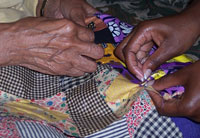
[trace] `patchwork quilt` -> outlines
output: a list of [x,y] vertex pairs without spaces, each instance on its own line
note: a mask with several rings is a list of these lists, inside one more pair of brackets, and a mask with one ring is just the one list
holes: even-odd
[[[147,92],[148,89],[154,90],[152,87],[147,87],[143,84],[127,70],[126,66],[118,59],[114,56],[113,51],[122,40],[131,32],[134,27],[108,14],[96,13],[94,18],[93,16],[88,25],[95,33],[95,42],[105,49],[105,54],[103,58],[98,61],[98,69],[93,73],[88,73],[80,77],[56,76],[45,75],[23,67],[15,66],[4,67],[0,68],[1,73],[0,78],[0,137],[11,138],[61,138],[67,137],[110,138],[149,137],[180,138],[184,136],[184,131],[181,131],[180,126],[175,122],[175,118],[160,116],[157,112]],[[185,54],[172,59],[162,65],[148,78],[146,83],[151,80],[159,78],[163,76],[174,72],[196,61],[196,59]],[[171,88],[167,89],[162,92],[162,96],[167,99],[172,98],[176,98],[184,92],[183,86],[176,86]],[[149,54],[152,54],[156,49],[155,45]],[[189,121],[190,126],[194,126],[193,122]],[[198,133],[196,136],[200,136]]]

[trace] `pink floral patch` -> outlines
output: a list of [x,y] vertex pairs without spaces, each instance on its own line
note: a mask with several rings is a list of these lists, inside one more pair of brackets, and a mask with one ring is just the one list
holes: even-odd
[[132,109],[130,109],[130,110],[126,115],[126,119],[129,133],[130,137],[133,137],[135,131],[140,124],[144,116],[147,115],[148,112],[152,109],[153,105],[149,96],[146,92],[141,92],[140,96],[137,99],[132,105]]
[[0,126],[0,137],[3,138],[20,138],[20,136],[17,130],[15,123],[15,121],[16,121],[18,120],[10,117],[3,117],[2,119],[1,117]]
[[56,95],[52,96],[52,97],[40,100],[36,100],[32,99],[31,102],[35,103],[41,106],[46,107],[50,110],[61,111],[59,112],[65,113],[66,113],[66,112],[68,109],[68,107],[66,103],[66,97],[65,93],[59,93]]

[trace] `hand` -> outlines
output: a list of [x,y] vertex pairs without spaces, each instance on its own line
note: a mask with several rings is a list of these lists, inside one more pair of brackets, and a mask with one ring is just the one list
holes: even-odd
[[150,95],[158,111],[161,115],[174,116],[180,116],[187,117],[195,121],[196,121],[200,122],[200,70],[199,72],[200,65],[200,61],[197,62],[178,71],[174,73],[164,77],[156,81],[155,82],[153,86],[155,89],[159,91],[170,87],[180,85],[184,86],[185,90],[184,94],[182,95],[180,99],[165,100],[164,101],[162,97],[157,94],[153,92],[149,92]]
[[[186,51],[191,45],[195,42],[199,35],[199,25],[189,17],[192,17],[187,15],[181,14],[173,16],[166,17],[153,20],[145,21],[138,25],[130,35],[119,45],[115,51],[116,56],[125,62],[129,70],[138,78],[143,81],[149,76],[151,71],[155,69],[161,64],[171,58],[179,55]],[[158,49],[150,56],[149,53],[153,45],[158,45]]]
[[10,24],[6,29],[0,29],[0,40],[1,44],[0,49],[1,50],[0,57],[0,65],[21,65],[40,72],[55,75],[80,76],[87,72],[92,72],[96,70],[96,64],[95,60],[101,58],[103,55],[103,49],[99,46],[93,43],[94,39],[93,32],[72,22],[65,19],[61,19],[57,20],[44,18],[26,18],[19,21],[15,23]]
[[86,26],[85,20],[89,17],[94,16],[94,15],[97,11],[96,9],[91,6],[84,0],[49,0],[48,1],[47,5],[46,3],[45,13],[45,17],[61,18],[65,18],[71,20],[80,25],[85,26]]

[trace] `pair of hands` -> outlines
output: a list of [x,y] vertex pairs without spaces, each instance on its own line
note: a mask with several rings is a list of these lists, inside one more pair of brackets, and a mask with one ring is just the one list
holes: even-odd
[[[102,57],[104,53],[103,49],[94,43],[94,33],[90,30],[86,28],[85,20],[97,11],[89,5],[83,0],[74,0],[76,1],[68,0],[48,0],[45,7],[44,12],[45,17],[27,18],[18,21],[14,23],[6,24],[2,24],[0,29],[1,33],[0,41],[2,45],[0,48],[1,52],[0,59],[0,65],[21,65],[40,72],[53,75],[57,75],[80,76],[87,72],[92,72],[96,70],[96,60]],[[52,18],[45,18],[50,17]]]
[[[199,24],[195,21],[191,20],[191,16],[188,16],[184,14],[180,14],[174,16],[166,17],[153,20],[145,21],[138,25],[134,30],[118,47],[115,52],[118,57],[125,62],[129,70],[138,77],[142,81],[150,75],[150,72],[169,59],[179,55],[186,51],[196,41],[199,36]],[[185,116],[194,120],[200,122],[200,70],[199,72],[200,65],[200,61],[197,62],[174,73],[168,76],[162,78],[156,81],[153,85],[154,88],[159,91],[173,86],[179,85],[183,85],[185,88],[185,92],[180,99],[174,99],[165,101],[161,96],[153,92],[149,92],[150,95],[159,113],[163,115],[174,116]],[[155,43],[159,48],[151,55],[148,54]]]

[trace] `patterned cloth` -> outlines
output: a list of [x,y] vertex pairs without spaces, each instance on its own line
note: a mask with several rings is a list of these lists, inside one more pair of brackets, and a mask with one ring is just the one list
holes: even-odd
[[[88,2],[99,10],[103,12],[118,18],[122,21],[126,22],[132,25],[136,25],[140,22],[144,20],[152,19],[156,18],[175,14],[182,11],[182,10],[188,6],[191,1],[192,0],[87,0]],[[200,57],[200,39],[185,53],[190,54],[192,54],[197,56]]]
[[[82,77],[70,77],[64,76],[60,78],[60,81],[56,81],[56,87],[58,83],[60,92],[57,89],[47,97],[33,96],[34,99],[26,99],[20,95],[13,93],[1,92],[0,98],[1,106],[1,112],[8,114],[13,114],[18,118],[21,116],[25,116],[29,117],[34,121],[39,122],[46,125],[47,127],[40,125],[30,130],[25,130],[20,132],[21,135],[25,133],[36,135],[35,132],[39,132],[43,130],[48,133],[49,132],[45,130],[49,128],[56,128],[57,132],[53,133],[57,135],[60,133],[73,136],[85,136],[89,135],[92,137],[97,137],[102,135],[106,135],[106,137],[128,137],[128,132],[130,137],[139,136],[145,136],[149,137],[150,130],[153,130],[151,135],[157,137],[161,136],[164,137],[181,137],[182,135],[178,128],[173,123],[170,119],[166,117],[164,119],[158,115],[147,93],[142,88],[139,97],[134,94],[128,94],[133,92],[128,90],[126,93],[127,88],[131,88],[135,85],[128,80],[133,77],[128,75],[130,73],[124,73],[124,71],[120,71],[122,75],[117,71],[111,72],[116,69],[111,68],[111,64],[98,65],[96,72],[88,74]],[[122,22],[110,16],[105,16],[101,19],[106,22],[114,37],[120,39],[114,39],[117,41],[121,41],[128,33],[133,28],[128,25],[120,25]],[[36,124],[33,123],[16,123],[17,127],[21,128],[26,125],[32,127]],[[109,101],[108,95],[115,96],[119,94],[123,94],[118,96],[116,101]],[[40,84],[40,81],[36,81],[36,86],[42,86],[45,84]],[[120,29],[116,29],[121,33],[114,32],[113,26]],[[120,115],[116,117],[117,113],[115,112],[119,108],[120,110]],[[158,124],[162,124],[161,126],[157,134]],[[27,73],[36,74],[29,69]],[[49,76],[40,78],[44,78],[48,79],[54,76]],[[155,121],[156,123],[151,128],[150,125]],[[110,46],[115,47],[112,45],[106,45],[106,50]],[[128,113],[119,120],[126,111]],[[124,118],[126,118],[126,126],[124,126]],[[110,62],[106,54],[107,63]],[[124,68],[117,68],[120,70],[127,70]],[[145,122],[148,124],[143,123],[145,118],[147,118]],[[117,132],[112,130],[112,128],[119,131]],[[121,75],[128,76],[128,79]],[[46,86],[49,83],[44,81]],[[100,131],[95,134],[91,134],[97,131]],[[102,59],[106,64],[106,59]],[[133,82],[139,80],[133,79]],[[123,125],[123,129],[119,128]],[[167,134],[171,131],[171,135]],[[114,57],[110,60],[115,60]],[[152,122],[151,118],[155,119]],[[97,15],[100,19],[101,16]],[[139,88],[140,85],[136,84]],[[124,33],[123,30],[127,30]],[[108,55],[112,57],[112,54]],[[115,26],[115,21],[117,22]],[[14,121],[18,122],[18,120]],[[166,126],[170,127],[166,128]]]
[[34,71],[27,68],[22,67],[18,66],[10,66],[6,67],[0,67],[0,90],[26,99],[40,99],[51,96],[56,94],[60,91],[59,76],[53,76],[47,75],[37,72]]
[[139,126],[136,130],[135,135],[134,133],[133,137],[138,138],[181,138],[183,137],[179,130],[176,126],[174,122],[172,122],[170,118],[162,116],[162,117],[158,115],[157,111],[154,109],[155,110],[151,110],[147,116],[143,118],[143,120]]
[[20,121],[16,121],[18,122],[15,122],[15,124],[19,133],[20,133],[20,138],[66,138],[66,136],[58,131],[57,129],[56,131],[56,128],[51,127],[47,125],[37,122],[32,121],[28,122],[29,121],[24,122]]

